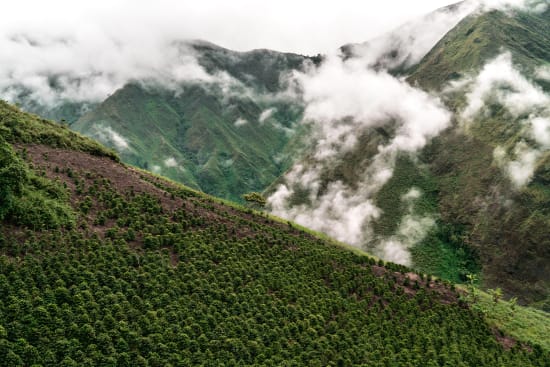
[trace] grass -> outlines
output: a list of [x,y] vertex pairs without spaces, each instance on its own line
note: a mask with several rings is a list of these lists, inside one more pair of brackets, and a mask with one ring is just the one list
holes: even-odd
[[473,306],[483,311],[486,319],[489,324],[497,328],[506,334],[522,342],[527,342],[540,345],[545,351],[550,351],[550,318],[548,313],[534,308],[515,305],[512,311],[512,305],[509,301],[501,300],[495,303],[490,295],[484,291],[477,290],[478,300]]
[[106,148],[99,143],[70,130],[65,126],[43,119],[35,115],[23,113],[16,107],[8,104],[4,101],[0,101],[0,133],[9,143],[30,143],[41,144],[57,148],[69,149],[89,153],[93,155],[108,157],[115,161],[119,161],[118,155],[113,150]]

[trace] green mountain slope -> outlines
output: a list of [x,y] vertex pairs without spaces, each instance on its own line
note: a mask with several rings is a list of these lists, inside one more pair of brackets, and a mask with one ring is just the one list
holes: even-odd
[[[428,218],[436,224],[411,250],[414,268],[457,282],[465,282],[468,274],[477,274],[484,288],[502,287],[506,297],[518,296],[521,303],[535,304],[546,311],[550,311],[550,245],[548,231],[550,220],[550,198],[549,183],[550,153],[530,130],[534,117],[548,118],[548,112],[543,105],[519,112],[504,104],[507,92],[520,99],[529,97],[518,92],[514,80],[495,83],[487,90],[495,93],[483,97],[486,107],[466,123],[463,116],[474,81],[485,65],[492,62],[500,55],[509,54],[516,72],[502,67],[502,77],[517,78],[538,96],[542,95],[548,83],[535,76],[535,70],[550,63],[550,9],[542,13],[517,11],[476,13],[464,19],[440,41],[411,71],[409,83],[439,95],[453,115],[453,125],[428,144],[419,154],[400,153],[395,160],[392,177],[373,197],[373,202],[380,210],[380,216],[374,219],[364,247],[374,252],[384,240],[395,235],[409,215]],[[312,164],[322,167],[318,192],[320,197],[334,183],[341,183],[356,193],[381,146],[385,146],[394,136],[396,128],[391,121],[381,127],[371,128],[357,137],[355,148],[347,151],[337,160],[319,163],[307,156],[298,162],[306,167]],[[519,189],[496,158],[497,152],[504,152],[512,159],[517,158],[516,167],[526,168],[527,164],[519,161],[521,154],[517,147],[527,147],[536,153],[533,178]],[[293,187],[294,193],[289,201],[294,209],[309,203],[307,188]],[[422,194],[412,207],[404,198],[414,187]],[[272,192],[278,181],[266,193]],[[450,88],[452,80],[457,83]]]
[[515,12],[511,17],[509,13],[495,10],[481,15],[473,14],[464,19],[441,40],[432,49],[414,69],[408,80],[413,84],[417,83],[425,89],[439,89],[445,86],[445,83],[481,69],[487,61],[502,53],[503,49],[512,53],[515,62],[527,72],[532,73],[535,67],[550,60],[550,34],[549,11],[541,13],[529,12]]
[[[2,132],[0,169],[16,167],[23,173],[0,181],[0,188],[22,203],[35,193],[49,197],[70,216],[45,228],[14,214],[13,205],[0,220],[0,366],[42,365],[46,366],[101,365],[333,365],[492,366],[497,365],[546,366],[549,352],[534,341],[523,345],[492,330],[480,313],[467,307],[453,287],[393,264],[384,264],[293,228],[291,224],[233,206],[117,162],[111,152],[68,130],[0,103],[0,128]],[[34,176],[58,189],[41,193],[38,187],[29,191],[13,189],[18,185],[30,188]]]
[[[301,108],[291,100],[276,97],[275,92],[280,91],[284,74],[301,66],[305,58],[298,55],[277,53],[265,50],[237,53],[203,42],[195,43],[201,65],[212,75],[223,71],[241,85],[226,87],[214,84],[186,84],[180,92],[161,87],[147,87],[136,83],[126,85],[71,126],[75,130],[99,140],[118,151],[124,161],[166,176],[216,196],[241,202],[241,194],[252,191],[261,191],[287,169],[292,159],[286,149],[289,142],[296,134],[293,124],[300,119]],[[117,134],[118,140],[113,140],[113,134]]]
[[[517,190],[493,157],[498,146],[512,152],[517,145],[526,141],[535,148],[537,143],[525,136],[525,116],[514,116],[507,107],[497,101],[490,106],[490,110],[470,121],[468,131],[457,134],[456,130],[450,130],[438,137],[424,152],[425,161],[429,164],[430,174],[438,178],[438,210],[444,221],[461,230],[464,243],[478,255],[482,266],[483,284],[488,287],[503,287],[509,295],[519,295],[525,302],[538,302],[545,310],[550,310],[550,257],[547,227],[550,220],[548,181],[550,154],[542,148],[532,179],[527,186]],[[410,81],[429,89],[442,89],[450,79],[473,75],[500,53],[509,52],[515,67],[536,86],[536,80],[531,79],[536,68],[550,62],[550,10],[543,13],[521,12],[510,14],[495,11],[479,16],[466,18],[429,53],[411,76]],[[459,115],[466,104],[460,91],[445,97],[447,105]],[[530,113],[537,114],[537,110],[533,109]]]

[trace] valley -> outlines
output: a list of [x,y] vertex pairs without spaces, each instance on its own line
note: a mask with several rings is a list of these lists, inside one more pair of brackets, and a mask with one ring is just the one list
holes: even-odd
[[[361,43],[342,43],[329,52],[310,55],[266,49],[232,50],[204,40],[186,38],[161,26],[149,35],[99,37],[93,27],[73,38],[21,32],[3,35],[0,26],[0,44],[14,52],[0,57],[0,234],[0,366],[188,366],[193,365],[260,366],[547,366],[550,359],[550,144],[550,6],[546,0],[469,0],[445,6]],[[25,55],[19,66],[14,55]]]

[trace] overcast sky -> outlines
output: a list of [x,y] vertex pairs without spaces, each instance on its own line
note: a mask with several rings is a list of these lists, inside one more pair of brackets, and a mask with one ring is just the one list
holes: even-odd
[[235,50],[247,50],[257,48],[264,48],[308,54],[325,53],[349,42],[362,42],[394,28],[405,22],[443,6],[456,2],[447,0],[424,0],[420,1],[400,0],[273,0],[268,2],[259,0],[147,0],[98,0],[90,1],[68,0],[16,0],[2,4],[2,19],[0,29],[4,34],[21,32],[47,35],[64,35],[70,32],[81,34],[103,32],[117,38],[126,39],[135,35],[139,37],[175,37],[185,39],[204,39]]

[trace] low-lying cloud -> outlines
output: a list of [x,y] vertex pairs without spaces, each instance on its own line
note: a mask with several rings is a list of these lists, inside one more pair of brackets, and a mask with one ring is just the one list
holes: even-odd
[[101,102],[119,88],[131,81],[138,81],[148,85],[160,85],[168,89],[180,90],[182,83],[218,84],[224,90],[237,82],[226,73],[207,73],[197,60],[196,53],[188,44],[171,40],[153,39],[133,40],[119,39],[98,29],[92,29],[84,34],[80,33],[73,34],[23,33],[0,35],[0,47],[3,51],[0,61],[0,96],[9,101],[16,101],[23,96],[42,105],[54,107],[63,102]]
[[234,126],[238,127],[243,126],[249,123],[248,122],[247,120],[242,118],[238,118],[234,123]]
[[259,117],[259,120],[257,120],[261,123],[263,123],[268,119],[276,112],[276,108],[270,108],[263,111],[262,112]]
[[168,168],[173,168],[178,167],[178,164],[175,158],[173,157],[168,157],[168,158],[164,160],[164,165]]
[[[495,9],[517,9],[532,4],[528,1],[466,1],[450,11],[439,12],[402,28],[403,32],[398,32],[363,45],[353,46],[347,56],[329,55],[322,65],[294,75],[305,106],[304,121],[312,126],[312,148],[310,154],[287,173],[284,180],[268,198],[268,204],[274,214],[290,219],[355,246],[365,247],[386,259],[411,266],[410,248],[420,241],[435,224],[435,217],[414,214],[413,204],[419,192],[413,190],[402,199],[410,203],[408,212],[403,216],[395,234],[387,238],[378,238],[373,231],[373,223],[383,214],[376,204],[376,195],[392,176],[397,157],[403,153],[412,158],[432,139],[450,126],[452,115],[438,98],[416,88],[389,74],[386,70],[400,65],[409,66],[420,60],[446,32],[470,12]],[[494,65],[490,66],[478,83],[469,90],[468,103],[460,118],[466,121],[485,111],[485,102],[477,104],[498,85],[492,82],[494,75],[505,75],[507,82],[520,89],[519,93],[502,93],[496,96],[506,103],[512,114],[528,113],[535,106],[541,106],[547,101],[543,93],[518,73],[511,73],[505,56]],[[356,162],[357,182],[349,182],[338,176],[327,178],[333,168],[344,164],[349,152],[356,152],[361,149],[361,137],[376,128],[385,128],[391,135],[378,145],[375,155]],[[530,173],[519,170],[533,162],[533,155],[517,149],[519,164],[507,159],[509,173],[518,177],[517,183],[530,179]],[[529,124],[545,131],[545,120],[537,119],[538,115],[529,119]],[[427,28],[436,30],[433,36],[426,32]]]
[[90,135],[101,142],[110,146],[114,147],[117,151],[122,152],[130,149],[129,144],[127,139],[119,133],[114,130],[111,126],[106,126],[101,124],[97,124],[92,127]]
[[[487,63],[478,75],[456,82],[451,88],[459,89],[464,88],[468,90],[466,97],[466,105],[460,115],[462,122],[466,128],[475,123],[479,120],[490,116],[491,112],[490,106],[495,103],[504,107],[513,121],[520,121],[523,127],[521,133],[523,139],[517,143],[507,151],[504,147],[496,147],[494,154],[495,161],[507,174],[514,186],[518,189],[528,184],[532,178],[536,169],[538,160],[550,147],[550,97],[542,88],[526,78],[514,67],[511,53],[504,52],[493,60]],[[528,144],[528,140],[534,143]]]
[[543,65],[545,66],[541,66],[536,69],[535,74],[536,77],[543,80],[550,81],[550,65]]
[[426,215],[422,216],[415,214],[414,207],[415,201],[419,199],[422,194],[420,190],[416,188],[411,188],[401,199],[407,206],[407,212],[403,217],[395,234],[389,238],[383,239],[376,249],[378,255],[388,261],[408,266],[412,265],[412,261],[410,249],[424,239],[428,233],[435,225],[435,220],[432,216]]
[[352,46],[352,52],[363,60],[368,66],[389,69],[401,66],[409,67],[419,62],[445,34],[453,28],[465,17],[480,7],[479,1],[464,1],[451,8],[442,8],[413,21],[407,23],[384,35],[364,43]]
[[[274,214],[293,220],[301,224],[326,233],[339,240],[360,247],[373,240],[371,223],[381,215],[381,211],[375,204],[375,195],[392,176],[396,159],[399,154],[415,154],[450,124],[451,116],[439,99],[409,85],[385,72],[365,68],[363,60],[351,59],[344,61],[338,55],[327,58],[324,64],[305,73],[296,73],[295,78],[302,91],[302,97],[305,104],[304,121],[312,126],[312,151],[304,163],[296,164],[285,176],[285,180],[267,200]],[[358,146],[361,135],[376,127],[389,127],[396,132],[387,142],[378,146],[377,153],[367,161],[357,163],[367,163],[357,182],[347,183],[339,179],[326,183],[323,174],[331,168],[341,164],[346,152],[362,148]],[[410,227],[411,219],[403,223],[403,231]],[[401,256],[401,262],[408,263],[407,257]],[[295,204],[297,195],[302,202]],[[397,256],[391,255],[392,260],[398,260]]]

